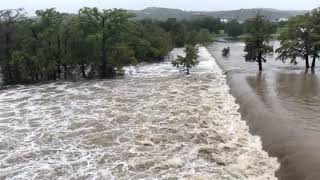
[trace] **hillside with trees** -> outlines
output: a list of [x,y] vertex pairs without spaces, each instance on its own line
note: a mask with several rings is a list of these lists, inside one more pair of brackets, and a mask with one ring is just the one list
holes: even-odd
[[136,15],[135,19],[139,20],[149,18],[155,20],[164,21],[170,18],[175,18],[179,20],[184,20],[197,19],[205,16],[209,17],[232,20],[245,21],[245,20],[253,17],[260,10],[261,15],[265,17],[270,21],[274,21],[280,18],[288,18],[306,13],[308,11],[290,11],[271,9],[266,8],[258,9],[244,9],[225,11],[184,11],[177,9],[163,8],[151,7],[142,10],[130,11]]

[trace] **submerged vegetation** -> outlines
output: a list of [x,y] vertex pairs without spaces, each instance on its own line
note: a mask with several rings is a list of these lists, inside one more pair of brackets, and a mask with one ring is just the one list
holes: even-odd
[[188,75],[190,74],[190,69],[198,64],[199,64],[198,55],[198,48],[194,46],[190,45],[187,45],[184,52],[186,53],[185,57],[183,57],[179,55],[176,60],[172,61],[172,65],[175,67],[180,68],[180,67],[185,68],[187,76]]
[[245,46],[244,51],[246,52],[245,59],[246,61],[251,62],[258,62],[259,67],[259,71],[263,71],[262,63],[267,61],[266,56],[271,53],[273,52],[273,47],[269,45],[269,39],[271,38],[272,30],[272,25],[269,21],[265,19],[258,13],[254,18],[247,20],[248,30],[248,36],[245,40]]
[[194,44],[210,42],[212,33],[219,31],[221,23],[220,20],[213,18],[207,18],[197,21],[179,21],[172,19],[162,22],[147,20],[135,21],[131,19],[135,16],[124,9],[114,9],[100,10],[96,8],[86,8],[80,9],[77,15],[71,14],[61,13],[53,9],[40,10],[36,11],[36,17],[28,18],[23,9],[3,10],[0,11],[0,65],[4,84],[33,83],[43,81],[49,81],[62,79],[91,78],[98,77],[105,78],[112,77],[123,72],[122,68],[126,65],[134,65],[142,61],[161,61],[168,53],[172,48],[185,46],[185,44]]
[[[306,68],[310,67],[308,59],[312,58],[311,68],[315,68],[316,60],[319,56],[320,46],[320,13],[318,9],[306,14],[293,17],[287,22],[271,22],[260,15],[243,22],[233,20],[225,22],[219,19],[206,16],[187,20],[178,20],[174,18],[170,18],[165,21],[158,21],[150,19],[136,20],[134,14],[122,9],[110,9],[100,10],[96,8],[81,8],[77,14],[62,13],[53,8],[44,10],[38,10],[35,17],[28,17],[23,9],[0,10],[0,68],[4,84],[20,84],[65,79],[72,80],[80,78],[108,78],[123,74],[123,67],[127,65],[134,65],[140,62],[148,62],[161,61],[174,47],[184,47],[188,44],[192,46],[211,42],[213,38],[225,33],[230,37],[235,38],[240,37],[245,39],[245,60],[251,62],[258,62],[260,71],[262,68],[262,63],[266,61],[267,55],[273,52],[273,48],[268,43],[276,31],[280,35],[281,47],[275,51],[280,54],[278,58],[285,62],[288,58],[291,63],[297,64],[297,58],[304,59],[306,63]],[[227,55],[231,51],[226,49],[223,54]],[[174,65],[183,66],[182,61]]]
[[225,57],[230,55],[230,47],[228,47],[230,46],[223,48],[222,52],[222,56],[224,56]]
[[284,61],[287,59],[289,59],[291,63],[297,64],[297,58],[304,60],[306,69],[310,68],[309,59],[312,56],[312,63],[311,68],[314,69],[316,64],[316,59],[320,58],[319,57],[320,49],[320,26],[319,28],[320,20],[320,9],[316,9],[309,13],[304,15],[300,15],[289,19],[288,24],[287,22],[287,27],[280,37],[281,44],[280,48],[275,51],[279,53],[278,59]]
[[[280,40],[280,47],[275,51],[278,55],[277,59],[279,59],[285,62],[288,60],[295,65],[298,64],[298,59],[305,60],[305,68],[309,70],[310,66],[309,59],[312,58],[311,68],[313,71],[316,65],[316,61],[320,56],[320,9],[314,9],[312,12],[290,18],[285,24],[283,23],[277,24],[282,30],[278,39]],[[262,69],[262,63],[267,61],[267,55],[274,52],[273,47],[269,45],[269,41],[271,37],[275,30],[271,22],[267,20],[262,16],[258,13],[255,17],[246,21],[246,28],[248,33],[245,40],[245,47],[244,51],[246,51],[245,60],[251,62],[258,62],[260,72]]]

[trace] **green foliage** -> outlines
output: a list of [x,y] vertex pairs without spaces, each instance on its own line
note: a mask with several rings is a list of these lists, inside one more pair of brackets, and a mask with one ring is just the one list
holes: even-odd
[[201,44],[206,44],[204,43],[212,42],[212,37],[209,30],[207,29],[201,29],[197,34],[196,39],[197,37],[197,42]]
[[312,68],[316,67],[315,66],[315,60],[319,57],[320,43],[320,38],[319,34],[320,30],[319,26],[320,20],[320,13],[317,8],[310,13],[304,15],[300,15],[289,19],[287,24],[287,28],[282,32],[279,38],[281,42],[281,47],[276,50],[277,53],[279,53],[278,59],[279,59],[285,62],[288,58],[291,63],[297,64],[297,58],[305,60],[306,68],[310,68],[309,61],[309,57],[311,56],[313,57]]
[[[112,77],[119,74],[123,74],[123,66],[130,65],[134,65],[139,62],[146,61],[150,62],[163,60],[163,59],[173,47],[182,47],[186,44],[203,44],[211,41],[211,33],[219,31],[222,26],[219,19],[211,18],[203,18],[195,20],[185,21],[170,19],[164,22],[160,22],[146,19],[141,21],[132,21],[133,14],[121,9],[110,9],[100,10],[97,8],[90,8],[86,7],[79,10],[78,15],[67,14],[58,12],[55,8],[36,11],[37,18],[26,18],[23,9],[0,11],[0,68],[6,84],[29,83],[34,83],[42,81],[51,81],[63,79],[95,78],[99,77],[103,78]],[[189,69],[189,65],[185,64]]]
[[[108,49],[112,48],[107,44],[114,44],[118,43],[122,41],[121,34],[125,31],[127,31],[127,27],[129,23],[129,19],[135,15],[129,13],[125,10],[117,9],[111,9],[99,11],[99,8],[90,8],[86,7],[79,10],[79,15],[81,23],[92,28],[98,39],[100,48],[101,49],[99,54],[100,60],[98,65],[99,67],[99,73],[101,78],[109,77],[115,74],[116,70],[112,63],[108,61],[107,55]],[[121,63],[116,63],[119,64]]]
[[205,18],[200,18],[190,21],[189,22],[189,28],[192,28],[196,30],[196,31],[200,31],[202,29],[207,29],[210,33],[214,33],[218,34],[221,29],[223,28],[223,24],[219,18],[207,17],[203,17]]
[[239,36],[244,33],[244,29],[245,29],[244,25],[239,23],[237,20],[233,20],[229,22],[225,25],[225,29],[224,29],[227,34],[232,37],[235,38]]
[[136,53],[136,57],[141,61],[158,61],[162,60],[163,57],[166,56],[169,51],[174,47],[172,38],[173,38],[169,32],[167,32],[156,23],[152,22],[141,22],[137,25],[134,36],[131,36],[134,38],[131,43],[133,46]]
[[17,79],[13,71],[14,71],[11,67],[11,60],[12,54],[15,49],[19,48],[20,44],[18,41],[19,41],[21,37],[17,34],[18,26],[18,24],[26,18],[23,9],[16,9],[14,10],[0,10],[0,60],[1,72],[3,75],[3,79],[5,83],[13,83]]
[[221,28],[222,28],[222,24],[219,19],[206,17],[207,18],[202,18],[190,21],[178,21],[178,20],[174,18],[170,18],[167,20],[163,22],[159,22],[160,26],[168,32],[170,33],[173,38],[173,41],[176,47],[181,47],[185,46],[185,44],[190,44],[195,45],[199,43],[200,44],[204,44],[211,41],[212,39],[212,33],[218,33]]
[[247,20],[246,25],[247,23],[248,36],[245,40],[245,46],[244,51],[246,52],[245,59],[246,61],[251,62],[258,62],[259,66],[259,71],[262,71],[262,62],[266,62],[266,56],[271,53],[273,53],[273,47],[269,45],[269,40],[273,31],[271,27],[272,27],[272,25],[269,21],[265,19],[258,13],[254,18]]
[[[314,10],[306,21],[305,16],[299,16],[289,22],[288,28],[283,28],[283,24],[273,25],[259,16],[243,24],[233,21],[226,24],[221,22],[219,18],[214,18],[214,12],[200,16],[180,16],[182,11],[161,10],[157,12],[165,17],[171,13],[175,14],[161,22],[149,19],[134,21],[134,14],[122,9],[107,9],[89,8],[85,7],[81,9],[77,15],[61,13],[53,8],[49,9],[36,11],[37,18],[26,18],[24,9],[0,10],[0,67],[3,79],[6,84],[31,83],[64,79],[91,78],[99,77],[104,78],[123,73],[122,68],[127,65],[145,61],[151,62],[156,61],[161,61],[173,47],[183,47],[187,44],[186,50],[187,56],[178,58],[174,65],[189,69],[197,64],[197,51],[194,46],[211,42],[213,34],[217,34],[224,29],[230,36],[237,36],[244,32],[250,34],[246,41],[246,61],[259,62],[266,61],[265,56],[272,51],[272,47],[267,44],[270,34],[275,31],[276,27],[281,27],[285,30],[282,35],[282,47],[279,51],[283,60],[289,58],[293,59],[308,54],[315,59],[319,57],[320,43],[319,39],[320,29],[320,14],[318,10]],[[304,28],[308,29],[309,35],[298,31]],[[302,41],[309,45],[302,47],[300,42]],[[305,42],[307,36],[309,43]],[[301,49],[296,52],[296,48]],[[157,9],[148,9],[152,11]],[[235,19],[227,17],[222,18]]]
[[181,67],[186,68],[187,74],[188,76],[191,68],[195,66],[199,63],[198,58],[199,58],[198,53],[198,49],[194,46],[190,45],[186,45],[185,49],[186,57],[178,56],[176,60],[172,61],[172,65],[175,67],[179,68]]
[[[151,8],[147,8],[143,10],[135,11],[131,11],[137,15],[134,19],[141,20],[147,18],[149,18],[153,20],[164,21],[170,18],[175,18],[179,20],[187,20],[189,21],[194,19],[198,19],[204,16],[207,17],[212,18],[231,19],[235,19],[240,21],[244,21],[252,17],[252,15],[256,13],[258,9],[243,9],[224,11],[200,11],[196,12],[192,11],[183,11],[178,9],[162,8],[153,7]],[[265,8],[260,8],[261,14],[262,15],[268,18],[268,20],[273,21],[280,18],[288,18],[294,16],[303,14],[308,11],[288,11],[272,9],[268,8],[264,9]]]
[[319,56],[320,50],[320,9],[318,8],[316,9],[314,9],[311,13],[312,32],[312,36],[311,37],[312,41],[311,45],[312,57],[313,57],[312,66],[313,70],[315,67],[316,59],[319,59],[320,55]]
[[124,65],[133,64],[133,65],[137,64],[137,60],[135,58],[134,52],[132,48],[127,44],[123,43],[117,43],[111,48],[110,55],[110,60],[112,65],[116,68],[116,72],[119,74],[123,74],[123,72],[122,68]]
[[170,33],[172,38],[173,38],[173,41],[177,47],[181,47],[185,45],[187,41],[187,34],[188,32],[186,24],[182,22],[177,21],[176,19],[171,18],[164,22],[161,22],[159,23],[162,28],[166,31]]

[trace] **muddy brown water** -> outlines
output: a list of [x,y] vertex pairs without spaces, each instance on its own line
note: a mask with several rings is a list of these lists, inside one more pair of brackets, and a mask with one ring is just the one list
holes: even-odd
[[[277,54],[268,57],[268,62],[264,64],[264,72],[258,73],[258,64],[245,62],[243,49],[245,44],[236,41],[224,43],[213,43],[208,47],[209,51],[216,59],[218,63],[227,75],[228,83],[231,88],[231,92],[241,106],[239,110],[243,119],[247,121],[252,133],[261,136],[264,148],[269,154],[278,158],[281,163],[281,167],[276,174],[280,180],[320,180],[320,84],[319,69],[314,72],[305,71],[303,60],[296,66],[274,60]],[[232,49],[230,57],[221,57],[221,49],[228,46]],[[275,48],[279,47],[279,42],[272,42]]]
[[[116,180],[120,179],[131,180],[141,179],[230,180],[246,179],[257,180],[275,180],[275,171],[279,166],[275,158],[270,158],[267,153],[263,151],[260,138],[249,133],[248,126],[237,111],[238,106],[229,92],[229,88],[226,83],[226,77],[205,47],[199,47],[199,65],[191,70],[191,76],[183,76],[167,61],[155,64],[145,64],[129,70],[129,75],[122,79],[98,80],[79,82],[59,82],[40,85],[9,87],[0,91],[0,179],[33,179],[37,180],[50,179]],[[175,49],[169,54],[173,57],[183,54],[183,49]]]

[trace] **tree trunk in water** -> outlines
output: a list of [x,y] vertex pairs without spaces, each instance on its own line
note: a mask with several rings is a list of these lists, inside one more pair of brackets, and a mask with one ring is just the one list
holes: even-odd
[[34,78],[35,79],[33,75],[30,75],[31,81],[32,82],[34,82]]
[[61,77],[61,74],[62,70],[61,72],[60,62],[58,62],[57,69],[58,79],[62,78]]
[[53,80],[55,81],[57,79],[56,76],[56,72],[54,71],[52,75]]
[[102,25],[103,33],[102,31],[101,51],[102,55],[101,53],[101,64],[100,68],[101,78],[105,78],[107,75],[107,70],[106,53],[106,39],[107,39],[105,31],[104,33],[105,25],[105,19],[102,19]]
[[262,60],[260,58],[259,63],[259,71],[262,71],[263,69],[262,64]]
[[309,63],[309,56],[307,54],[305,57],[306,65],[306,69],[310,68]]
[[40,79],[43,80],[45,78],[43,72],[41,70],[39,74],[40,74]]
[[4,72],[4,75],[6,79],[6,81],[10,81],[9,82],[13,80],[13,76],[11,71],[11,67],[9,62],[11,58],[10,57],[10,36],[8,32],[5,37],[5,47],[6,64],[5,66],[7,67],[4,67],[5,72],[6,70],[6,75]]
[[83,79],[84,78],[86,78],[85,67],[82,63],[80,66]]
[[101,73],[101,78],[105,78],[107,75],[106,68],[107,70],[106,55],[106,50],[105,43],[106,41],[104,37],[103,36],[102,45],[101,51],[102,55],[101,60],[101,65],[100,69]]
[[313,71],[315,69],[316,59],[316,54],[314,54],[312,62],[312,66],[311,67]]
[[60,80],[61,76],[61,71],[62,73],[61,68],[61,40],[60,36],[57,36],[57,40],[58,50],[56,57],[57,55],[57,71],[58,77]]
[[262,71],[263,70],[262,63],[262,54],[260,53],[259,52],[258,57],[259,71]]
[[64,79],[67,79],[67,72],[68,68],[67,70],[67,65],[65,64],[63,64],[64,70]]
[[5,80],[9,82],[13,80],[13,76],[11,71],[11,67],[9,63],[6,63],[5,67],[4,68],[4,73],[3,73]]
[[187,75],[191,74],[190,73],[190,69],[188,67],[187,69]]
[[95,75],[96,74],[96,70],[94,64],[92,64],[90,70],[91,74]]

